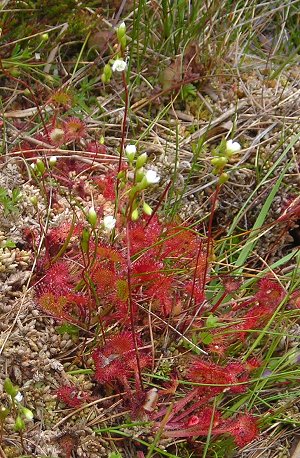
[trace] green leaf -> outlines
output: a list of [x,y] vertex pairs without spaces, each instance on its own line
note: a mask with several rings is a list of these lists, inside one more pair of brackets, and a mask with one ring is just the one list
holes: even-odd
[[16,246],[16,244],[11,240],[6,240],[3,246],[5,248],[15,248]]
[[210,314],[207,319],[206,322],[206,326],[209,328],[213,328],[217,327],[217,324],[219,320],[218,321],[218,317],[214,316],[215,315]]
[[61,325],[57,327],[56,326],[56,331],[61,335],[65,334],[65,333],[71,336],[73,336],[77,337],[79,333],[79,330],[77,326],[67,323],[65,323]]
[[200,338],[203,344],[208,345],[212,343],[213,339],[213,335],[211,333],[204,331],[200,333]]

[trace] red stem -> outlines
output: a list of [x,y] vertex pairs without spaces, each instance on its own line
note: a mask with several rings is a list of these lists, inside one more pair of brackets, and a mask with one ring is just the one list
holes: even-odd
[[122,160],[125,142],[126,134],[126,126],[128,113],[129,105],[129,94],[128,87],[126,79],[126,74],[124,70],[122,73],[122,77],[123,85],[125,93],[125,101],[124,114],[122,124],[122,133],[120,149],[120,153],[118,167],[118,174],[121,170],[122,164]]
[[225,291],[217,302],[213,307],[210,312],[211,313],[213,314],[221,304],[224,299],[224,298],[229,294]]
[[146,223],[144,228],[146,228],[150,223],[152,219],[157,212],[161,204],[169,189],[172,183],[172,180],[170,180],[161,196],[158,202],[158,203],[154,209],[153,213],[152,214]]
[[[208,270],[208,266],[209,262],[208,261],[210,253],[211,245],[213,239],[212,236],[212,227],[215,210],[217,199],[219,195],[220,189],[220,183],[218,183],[213,195],[212,200],[212,206],[210,214],[208,229],[207,248],[207,253],[205,266],[203,280],[203,291],[204,293],[206,283],[206,279]],[[197,265],[196,268],[197,270]]]
[[140,363],[138,346],[137,339],[135,332],[134,318],[133,305],[132,297],[131,280],[131,267],[130,244],[130,239],[129,234],[130,230],[129,219],[129,215],[127,218],[126,228],[127,250],[127,278],[129,294],[128,298],[130,318],[131,328],[134,343],[136,359],[137,361],[138,374],[141,390],[143,390],[143,385],[141,371],[141,367]]

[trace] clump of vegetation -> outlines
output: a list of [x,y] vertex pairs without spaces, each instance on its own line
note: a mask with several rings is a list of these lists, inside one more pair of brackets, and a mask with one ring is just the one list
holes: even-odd
[[[291,197],[275,218],[268,220],[277,193],[293,163],[289,155],[300,136],[294,133],[284,151],[270,158],[270,171],[252,187],[250,197],[241,192],[245,184],[234,182],[235,173],[243,172],[243,151],[256,146],[236,128],[237,109],[229,108],[231,123],[219,112],[202,130],[197,123],[215,115],[216,84],[228,86],[237,106],[243,91],[233,83],[233,71],[219,72],[229,65],[231,47],[238,44],[228,35],[225,25],[233,22],[232,34],[241,41],[244,35],[237,30],[242,12],[248,22],[258,10],[263,16],[266,6],[224,3],[223,8],[197,1],[193,6],[181,1],[149,5],[142,1],[132,7],[132,14],[123,22],[121,8],[101,39],[102,47],[88,48],[88,36],[99,12],[97,2],[88,2],[83,6],[74,1],[59,3],[39,1],[25,2],[24,11],[33,9],[39,40],[13,45],[5,16],[7,54],[2,62],[2,77],[11,89],[16,83],[16,98],[24,103],[19,110],[9,98],[3,104],[10,109],[3,122],[3,135],[11,134],[11,157],[19,163],[29,193],[38,188],[40,199],[33,194],[25,200],[32,216],[22,221],[22,241],[34,254],[34,265],[27,284],[34,303],[34,326],[57,326],[49,351],[35,340],[31,347],[57,372],[47,391],[55,401],[45,422],[55,432],[55,445],[67,458],[84,444],[76,420],[83,413],[96,444],[103,446],[107,457],[123,457],[123,450],[139,458],[187,456],[232,456],[254,441],[271,425],[288,423],[287,411],[276,403],[281,396],[297,397],[299,351],[297,344],[290,343],[299,308],[298,260],[290,267],[297,255],[291,250],[271,261],[256,249],[266,233],[280,231],[280,238],[299,223],[298,198]],[[31,435],[26,421],[35,421],[35,394],[46,382],[37,374],[27,385],[28,400],[23,404],[14,378],[25,376],[14,368],[13,377],[5,380],[0,422],[2,442],[17,431],[24,454],[30,452]],[[72,53],[60,54],[58,34],[45,68],[33,62],[46,56],[58,23],[68,23],[68,39],[79,40],[80,49],[74,63]],[[16,211],[24,194],[19,188],[7,189],[0,187],[0,201],[5,217]],[[242,202],[229,223],[219,224],[226,192],[231,193],[234,207],[239,185]],[[189,211],[189,195],[197,195],[195,181],[200,176],[205,182],[196,214]],[[54,345],[55,341],[69,343],[59,354]],[[103,411],[92,410],[100,401],[104,403]],[[251,162],[246,172],[251,174],[256,163]],[[166,160],[171,141],[172,160]],[[10,295],[14,279],[7,279]],[[253,209],[255,218],[250,225],[249,214]],[[175,139],[169,131],[175,125]],[[190,123],[190,113],[198,114]],[[180,160],[181,150],[188,160]],[[30,121],[19,121],[25,115]]]

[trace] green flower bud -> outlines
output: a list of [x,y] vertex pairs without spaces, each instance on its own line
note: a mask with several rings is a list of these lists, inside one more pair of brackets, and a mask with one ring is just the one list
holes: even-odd
[[112,70],[110,64],[106,64],[104,67],[104,68],[103,72],[108,79],[110,79],[112,75]]
[[4,391],[13,398],[17,395],[18,391],[19,391],[17,386],[14,386],[10,379],[11,378],[6,378],[3,385]]
[[139,217],[139,214],[138,209],[136,209],[131,213],[131,217],[132,221],[137,221]]
[[45,172],[45,166],[44,162],[40,159],[37,159],[36,163],[36,167],[38,171],[41,175]]
[[126,27],[125,22],[122,22],[119,26],[116,31],[117,33],[117,37],[120,42],[121,40],[125,35],[126,33]]
[[0,408],[0,422],[3,422],[7,416],[8,416],[10,411],[6,407],[2,406]]
[[119,41],[122,49],[125,49],[127,44],[126,36],[123,36]]
[[88,229],[86,228],[84,228],[82,233],[81,240],[81,246],[84,253],[87,253],[88,251],[89,245],[90,233]]
[[87,217],[88,222],[90,223],[93,228],[96,226],[97,222],[97,215],[95,210],[94,207],[91,207],[88,212]]
[[25,407],[22,407],[21,411],[23,415],[27,420],[31,421],[33,418],[33,412],[29,409]]
[[143,204],[143,210],[146,215],[151,216],[153,212],[152,208],[145,202]]
[[31,202],[33,206],[37,206],[38,202],[37,196],[32,196],[30,199]]
[[41,35],[41,39],[44,41],[47,41],[49,38],[49,34],[47,33],[45,33]]
[[127,173],[123,170],[124,171],[120,171],[117,176],[118,179],[121,180],[125,178],[126,174]]
[[15,423],[14,428],[16,432],[18,432],[24,430],[26,426],[25,427],[25,423],[24,421],[21,417],[21,416],[18,415],[15,421]]
[[137,183],[141,182],[144,178],[145,176],[143,167],[142,167],[137,170],[136,169],[135,179]]
[[229,175],[226,173],[222,173],[219,178],[219,183],[222,184],[226,183],[229,179]]
[[139,169],[144,166],[144,165],[147,161],[148,158],[147,153],[144,153],[142,154],[137,158],[136,163],[136,169]]
[[50,167],[54,167],[56,165],[57,161],[57,157],[55,156],[51,156],[49,160],[49,163]]
[[217,168],[221,168],[225,166],[227,164],[228,160],[225,156],[219,156],[221,157],[216,157],[211,160],[211,164],[217,167]]

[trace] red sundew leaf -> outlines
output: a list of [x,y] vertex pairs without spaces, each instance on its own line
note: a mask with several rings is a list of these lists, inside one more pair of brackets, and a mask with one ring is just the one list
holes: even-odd
[[82,229],[82,225],[78,224],[73,227],[72,223],[66,222],[57,227],[50,230],[46,236],[46,246],[48,246],[52,256],[56,254],[68,239],[72,237],[77,236],[81,233]]
[[163,263],[155,261],[151,256],[147,254],[146,256],[142,256],[142,258],[132,264],[132,275],[134,283],[143,284],[152,281],[157,281],[159,274],[163,268]]
[[[96,369],[95,374],[95,379],[100,383],[106,383],[115,381],[119,381],[124,384],[131,373],[136,373],[138,369],[134,341],[132,333],[126,331],[113,336],[111,339],[107,340],[104,346],[95,350],[92,356],[94,360]],[[143,368],[148,366],[152,359],[144,352],[140,352],[139,357],[140,367]],[[138,340],[138,346],[140,343]]]
[[[231,382],[231,377],[225,372],[223,367],[211,362],[208,362],[195,359],[191,364],[188,370],[187,375],[188,379],[193,382],[207,384],[207,385],[212,384],[212,385],[217,384],[226,385]],[[225,388],[221,386],[221,391]]]
[[186,291],[190,294],[195,301],[200,304],[201,303],[205,300],[205,296],[202,288],[198,281],[194,283],[193,281],[190,281],[186,283],[184,287]]
[[68,302],[65,296],[57,297],[53,293],[49,292],[50,293],[44,293],[38,297],[38,303],[42,310],[55,318],[62,320],[69,321],[73,322],[74,321],[72,317],[65,309]]
[[272,310],[278,306],[285,296],[285,291],[279,283],[273,279],[267,277],[260,280],[258,287],[260,287],[255,295],[255,300],[259,302],[260,304],[265,306],[269,306]]
[[85,147],[86,151],[94,153],[97,157],[97,154],[106,154],[107,152],[107,147],[104,145],[96,141],[91,141],[87,143]]
[[187,228],[183,226],[179,227],[174,225],[169,225],[167,231],[165,235],[165,240],[163,244],[163,254],[165,257],[184,258],[190,257],[194,260],[196,258],[197,250],[199,246],[199,241],[196,235]]
[[67,121],[64,122],[64,128],[66,139],[69,141],[73,140],[78,141],[85,137],[86,135],[86,126],[84,122],[78,118],[74,117],[70,117]]
[[226,433],[230,434],[233,438],[235,442],[239,447],[243,447],[251,442],[258,436],[259,432],[256,419],[248,413],[240,416],[234,419],[230,419],[226,420],[222,423],[220,427],[213,430],[213,434],[222,434]]
[[295,308],[300,309],[300,290],[295,290],[291,295],[289,302],[290,305]]
[[[213,391],[220,392],[224,391],[226,389],[236,393],[244,392],[246,388],[246,384],[239,384],[242,382],[247,382],[249,378],[248,371],[244,363],[233,362],[224,367],[211,362],[208,362],[197,359],[195,359],[191,364],[188,370],[187,375],[189,380],[198,383],[202,383],[206,385],[212,385]],[[216,387],[213,385],[217,385],[219,384],[225,386]],[[209,386],[204,388],[209,390]]]
[[262,362],[259,358],[255,357],[251,357],[253,358],[249,358],[245,363],[246,368],[247,368],[250,372],[262,366]]
[[109,246],[102,245],[98,244],[96,251],[98,257],[99,265],[101,261],[109,261],[114,264],[117,263],[124,264],[124,258],[120,252],[113,248]]
[[[157,217],[155,215],[149,224],[145,227],[145,220],[141,219],[141,220],[135,223],[131,223],[130,228],[129,234],[131,250],[131,254],[133,255],[141,251],[146,250],[149,255],[150,253],[150,247],[160,241],[160,237],[162,232],[162,225],[158,221]],[[151,253],[156,256],[161,248],[160,243],[156,246],[151,248]]]
[[228,276],[225,277],[221,279],[225,290],[228,294],[235,292],[241,287],[243,280],[240,278]]
[[113,381],[121,380],[127,377],[128,371],[125,366],[123,361],[115,355],[111,355],[111,357],[105,357],[101,351],[98,349],[93,352],[92,357],[94,361],[95,365],[95,379],[100,383],[109,383]]
[[78,446],[79,440],[77,436],[77,435],[70,431],[67,431],[62,434],[56,438],[56,441],[59,445],[63,451],[64,455],[65,458],[71,458],[72,452],[76,450]]
[[[261,306],[263,305],[259,305],[254,307],[245,314],[242,318],[242,323],[235,326],[235,329],[244,331],[255,329],[259,329],[265,325],[265,323],[269,320],[272,315],[273,309],[271,309],[269,305]],[[246,332],[243,332],[237,335],[240,339],[244,340],[247,334]]]
[[91,276],[91,277],[97,288],[97,292],[100,294],[109,291],[115,287],[116,281],[116,276],[114,272],[108,269],[100,268],[96,267],[93,272]]
[[123,332],[118,334],[107,340],[105,345],[103,348],[103,353],[104,353],[106,357],[113,354],[122,355],[126,354],[135,348],[134,344],[134,340],[131,332],[125,331]]
[[162,311],[164,316],[168,316],[172,311],[174,296],[174,292],[172,287],[173,285],[173,278],[165,276],[161,274],[157,276],[157,282],[147,289],[146,289],[145,293],[154,300],[157,300],[160,305]]
[[212,425],[213,428],[218,426],[221,417],[219,412],[215,411],[211,408],[207,407],[195,415],[192,415],[189,419],[186,425],[182,426],[180,429],[172,430],[165,430],[163,434],[167,437],[178,438],[188,437],[207,436]]
[[69,293],[73,288],[73,282],[70,273],[68,264],[64,262],[57,262],[50,267],[47,271],[44,278],[36,285],[35,289],[38,295],[39,296],[46,293],[53,293],[54,296],[63,296]]
[[70,407],[71,407],[75,408],[80,406],[88,399],[89,395],[86,393],[82,393],[78,390],[76,386],[70,386],[64,385],[57,389],[56,394],[58,399],[63,402]]
[[93,178],[94,183],[96,184],[103,196],[104,197],[108,200],[114,201],[116,196],[116,173],[112,174],[109,174],[105,176],[101,177],[97,177]]

